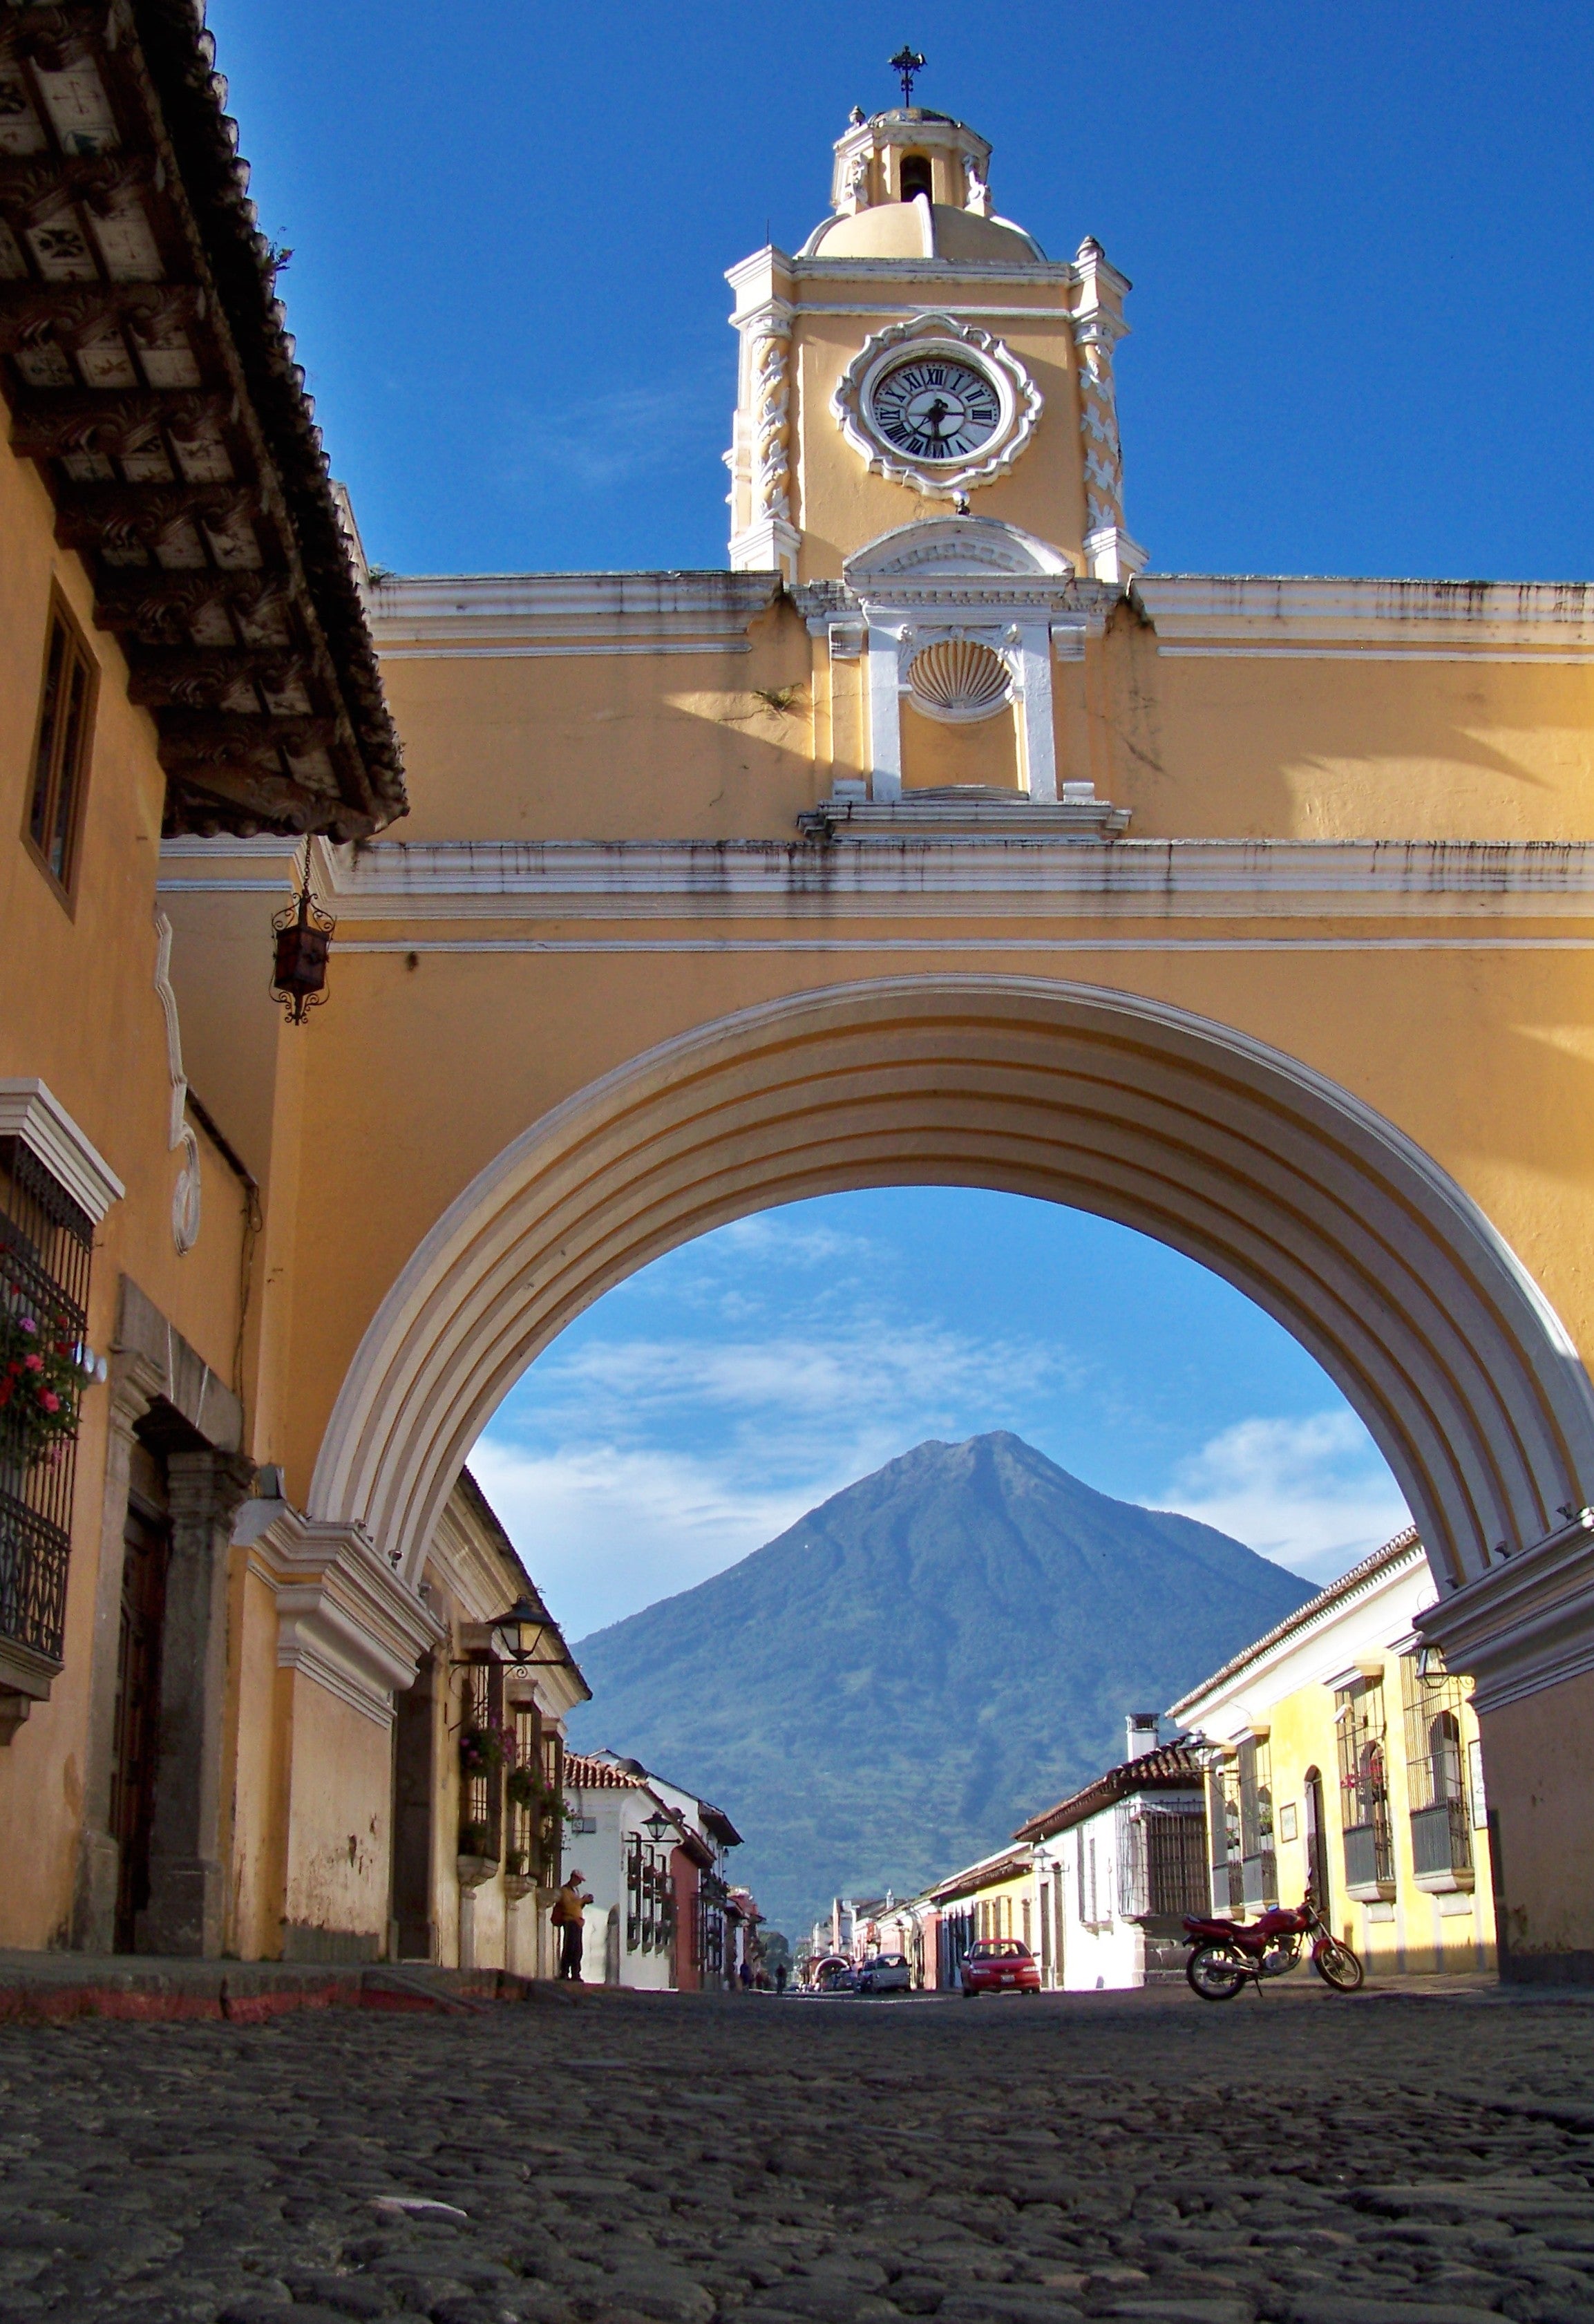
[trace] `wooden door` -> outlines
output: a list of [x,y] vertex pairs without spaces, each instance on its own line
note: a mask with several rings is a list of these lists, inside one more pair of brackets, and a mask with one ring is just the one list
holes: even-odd
[[118,1845],[118,1886],[113,1944],[119,1953],[134,1950],[137,1916],[149,1903],[149,1858],[157,1755],[161,1637],[170,1536],[168,1522],[147,1504],[133,1503],[126,1519],[111,1775],[110,1830]]

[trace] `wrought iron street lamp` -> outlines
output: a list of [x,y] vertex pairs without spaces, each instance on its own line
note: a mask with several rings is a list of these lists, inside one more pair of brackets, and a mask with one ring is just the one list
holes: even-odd
[[654,1814],[644,1821],[643,1827],[656,1846],[661,1844],[667,1832],[674,1829],[674,1819],[666,1816],[662,1812],[656,1811]]
[[500,1659],[518,1668],[553,1666],[567,1661],[566,1653],[546,1654],[539,1651],[554,1629],[545,1611],[523,1594],[491,1624],[493,1647]]
[[274,960],[272,997],[285,1008],[290,1024],[301,1024],[309,1009],[325,1001],[328,954],[336,921],[315,899],[310,883],[310,843],[307,837],[301,885],[294,903],[273,917]]

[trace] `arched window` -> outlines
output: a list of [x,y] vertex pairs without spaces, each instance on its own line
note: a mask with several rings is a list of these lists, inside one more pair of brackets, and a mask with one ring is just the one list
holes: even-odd
[[1435,1803],[1460,1799],[1462,1795],[1462,1747],[1460,1723],[1453,1711],[1443,1711],[1431,1720],[1428,1729],[1428,1755],[1432,1775],[1433,1794]]
[[903,156],[899,171],[900,198],[908,202],[921,193],[928,199],[933,198],[933,182],[932,163],[928,156],[909,153]]

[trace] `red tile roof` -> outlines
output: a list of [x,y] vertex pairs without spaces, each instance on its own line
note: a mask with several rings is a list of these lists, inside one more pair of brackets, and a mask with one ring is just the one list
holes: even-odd
[[1033,1842],[1078,1824],[1107,1806],[1141,1792],[1200,1789],[1204,1782],[1202,1768],[1192,1752],[1183,1745],[1171,1742],[1112,1768],[1076,1794],[1026,1821],[1014,1838]]

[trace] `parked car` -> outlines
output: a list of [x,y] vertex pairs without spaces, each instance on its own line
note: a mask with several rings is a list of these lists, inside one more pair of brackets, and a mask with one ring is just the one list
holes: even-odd
[[961,1967],[964,1997],[972,1998],[981,1993],[1018,1992],[1037,1995],[1041,1989],[1039,1968],[1027,1945],[1015,1938],[977,1941]]
[[850,1991],[854,1988],[856,1973],[851,1962],[843,1956],[825,1956],[813,1965],[812,1990],[823,1994]]
[[909,1990],[911,1987],[911,1970],[906,1956],[899,1952],[880,1953],[865,1960],[858,1973],[857,1988],[860,1993],[871,1994]]

